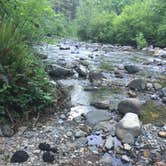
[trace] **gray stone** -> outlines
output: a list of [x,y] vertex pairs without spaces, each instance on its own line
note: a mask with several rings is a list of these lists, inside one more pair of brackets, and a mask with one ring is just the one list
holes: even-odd
[[95,146],[89,146],[88,148],[92,153],[97,154],[99,153],[98,150],[99,149]]
[[95,125],[96,124],[102,121],[106,121],[111,119],[111,115],[108,111],[104,110],[96,110],[88,112],[85,116],[88,123],[91,124]]
[[1,127],[1,129],[3,136],[8,137],[10,137],[14,135],[14,131],[9,125],[5,125]]
[[106,78],[105,77],[101,72],[93,71],[91,71],[89,74],[89,79],[91,83],[92,81],[92,83],[96,81],[101,81]]
[[84,131],[77,129],[75,132],[75,137],[78,138],[86,136],[86,133]]
[[162,88],[159,92],[159,95],[161,98],[166,97],[166,87]]
[[122,155],[122,160],[126,162],[130,162],[132,160],[126,155]]
[[67,131],[66,135],[69,137],[72,137],[73,133],[71,131]]
[[50,76],[55,77],[61,78],[70,76],[74,75],[74,73],[72,69],[70,69],[60,66],[56,64],[50,64],[46,66],[46,71],[48,72]]
[[122,146],[124,146],[124,150],[129,151],[133,148],[128,144],[126,143]]
[[155,90],[158,90],[162,88],[161,84],[157,83],[154,83],[153,86]]
[[59,49],[62,50],[70,50],[70,47],[65,45],[60,45]]
[[88,73],[88,71],[86,67],[82,65],[78,65],[80,66],[76,66],[75,69],[78,73],[80,77],[86,77]]
[[134,90],[141,91],[146,90],[146,84],[147,84],[145,80],[143,79],[135,79],[131,81],[128,85],[129,89]]
[[138,72],[139,72],[140,69],[136,66],[134,65],[125,65],[124,67],[126,71],[130,74],[134,74]]
[[136,114],[140,114],[142,104],[143,104],[140,100],[136,99],[128,99],[121,101],[118,105],[118,111],[123,114],[125,114],[129,112],[136,113]]
[[108,101],[95,101],[97,102],[92,102],[89,104],[99,109],[109,109],[110,104],[109,103]]
[[[134,137],[136,137],[140,135],[141,131],[141,124],[139,120],[138,115],[133,113],[127,113],[119,122],[116,126],[116,131],[115,129],[116,134],[118,137],[119,138],[122,140],[126,139],[127,136],[130,135]],[[124,143],[128,143],[130,142],[126,142]]]
[[111,149],[113,146],[113,142],[114,140],[112,136],[110,135],[109,135],[106,140],[105,145],[105,146],[107,149]]

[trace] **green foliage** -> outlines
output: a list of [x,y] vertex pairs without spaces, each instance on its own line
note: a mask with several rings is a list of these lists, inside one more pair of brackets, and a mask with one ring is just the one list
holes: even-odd
[[0,0],[0,15],[3,17],[5,14],[8,18],[12,18],[14,20],[14,24],[18,27],[20,32],[24,37],[24,41],[29,42],[29,43],[41,41],[42,38],[46,35],[51,35],[64,36],[65,34],[65,19],[63,15],[61,14],[56,14],[52,8],[51,3],[47,0],[23,0],[25,1],[17,0],[9,0],[11,1],[5,0]]
[[147,42],[146,39],[145,39],[143,34],[141,33],[140,33],[136,36],[136,40],[137,48],[141,49],[142,48],[146,47],[147,46]]
[[147,44],[151,44],[162,47],[166,46],[166,1],[162,0],[105,0],[107,1],[98,0],[92,1],[88,0],[84,0],[86,1],[81,1],[77,11],[78,36],[84,40],[91,40],[97,42],[108,42],[114,44],[119,44],[126,45],[128,44],[136,46],[137,45],[141,48],[147,45]]
[[37,59],[35,57],[31,52],[27,45],[23,43],[22,38],[20,35],[19,29],[14,25],[12,20],[7,19],[3,19],[0,23],[0,60],[1,58],[0,65],[0,113],[10,113],[13,118],[22,115],[40,110],[52,102],[52,94],[51,92],[52,88],[50,84],[41,62]]

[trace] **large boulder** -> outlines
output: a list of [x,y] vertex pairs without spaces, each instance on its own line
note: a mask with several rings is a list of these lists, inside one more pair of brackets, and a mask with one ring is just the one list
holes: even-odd
[[46,70],[49,74],[50,76],[60,78],[67,77],[68,76],[72,76],[74,73],[72,69],[68,69],[64,67],[60,66],[56,64],[50,64],[46,66]]
[[126,99],[122,101],[118,104],[118,111],[123,114],[125,114],[129,112],[133,113],[140,114],[142,104],[143,104],[140,100],[136,99]]
[[140,69],[136,66],[134,65],[125,65],[124,67],[126,71],[130,74],[134,74],[138,72],[139,72]]
[[127,85],[129,89],[134,90],[141,91],[146,90],[146,86],[147,84],[146,80],[142,79],[135,79],[133,80]]
[[[117,123],[115,132],[118,137],[119,138],[125,142],[126,143],[133,143],[133,141],[129,142],[126,138],[129,138],[129,136],[134,138],[135,137],[139,136],[141,132],[141,122],[140,122],[137,114],[132,113],[128,113],[118,122],[120,123]],[[130,140],[132,140],[131,137]]]

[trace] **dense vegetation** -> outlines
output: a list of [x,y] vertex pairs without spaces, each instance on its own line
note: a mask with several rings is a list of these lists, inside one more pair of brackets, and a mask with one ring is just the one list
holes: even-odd
[[91,40],[94,42],[103,42],[108,43],[128,45],[132,45],[140,47],[144,47],[148,44],[150,44],[163,47],[166,46],[166,1],[162,0],[103,0],[105,1],[99,0],[80,0],[80,4],[77,10],[77,17],[76,21],[78,26],[78,36],[82,39],[87,40]]
[[52,94],[52,87],[49,82],[49,79],[40,60],[34,55],[32,48],[32,44],[36,43],[43,40],[44,36],[53,35],[57,35],[61,36],[64,35],[64,24],[63,17],[59,14],[57,15],[52,8],[48,1],[42,0],[38,1],[30,0],[25,1],[15,0],[0,0],[0,67],[0,111],[1,117],[6,116],[13,121],[18,117],[22,117],[24,115],[28,116],[29,113],[34,113],[41,110],[52,102],[53,95]]

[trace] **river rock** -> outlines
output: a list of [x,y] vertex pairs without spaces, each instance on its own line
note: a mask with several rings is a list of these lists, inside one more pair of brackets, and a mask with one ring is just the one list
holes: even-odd
[[62,50],[70,50],[70,47],[65,45],[60,45],[59,49]]
[[22,151],[16,151],[13,155],[10,162],[13,163],[19,163],[26,162],[28,160],[29,156],[27,153],[28,152]]
[[159,92],[159,95],[161,98],[166,97],[166,87],[162,88]]
[[104,110],[96,110],[88,112],[85,116],[88,123],[91,124],[95,125],[96,124],[102,121],[106,121],[111,119],[111,115],[108,111]]
[[89,79],[91,83],[92,81],[92,83],[96,81],[101,81],[106,78],[105,77],[101,72],[93,71],[91,71],[89,74]]
[[125,114],[129,112],[136,113],[136,114],[140,114],[142,103],[140,100],[136,99],[128,99],[121,101],[118,105],[118,111],[123,114]]
[[126,71],[130,74],[134,74],[138,72],[139,72],[140,69],[136,66],[134,65],[125,65],[124,67]]
[[64,67],[54,64],[51,64],[46,66],[46,70],[49,74],[50,76],[55,77],[61,78],[70,76],[74,75],[74,73],[72,69],[68,69]]
[[162,88],[161,84],[157,83],[154,83],[153,86],[155,90],[158,90]]
[[78,65],[80,66],[76,66],[75,69],[81,78],[82,77],[86,77],[88,75],[88,71],[86,67],[82,65]]
[[86,136],[86,132],[83,131],[79,129],[78,128],[75,132],[75,137],[78,138]]
[[143,79],[135,79],[131,81],[128,85],[129,89],[133,90],[142,91],[146,89],[146,84],[147,84],[145,80]]
[[120,70],[116,70],[114,71],[115,77],[119,78],[123,78],[124,77],[122,72]]
[[109,101],[95,101],[97,102],[92,102],[89,104],[99,109],[109,109],[109,105],[110,107]]
[[38,147],[39,147],[40,150],[45,151],[49,151],[51,147],[50,146],[49,144],[45,143],[40,143]]
[[[116,131],[115,129],[116,134],[121,140],[125,139],[126,135],[129,134],[133,136],[134,137],[136,137],[140,135],[141,131],[141,124],[139,120],[138,115],[133,113],[127,113],[119,122],[116,126]],[[124,142],[127,143],[129,142]]]
[[9,125],[5,125],[1,127],[1,131],[3,136],[6,137],[12,137],[13,136],[15,132],[14,131]]
[[105,145],[106,149],[108,149],[108,150],[112,148],[113,147],[113,143],[114,139],[111,135],[109,135],[106,140]]

